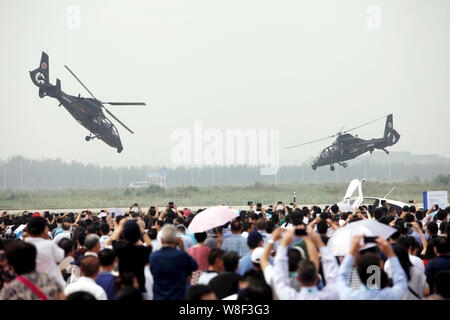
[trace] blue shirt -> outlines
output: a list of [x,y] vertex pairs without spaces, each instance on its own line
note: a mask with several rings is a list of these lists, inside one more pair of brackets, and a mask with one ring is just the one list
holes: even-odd
[[253,267],[251,260],[251,256],[252,252],[249,252],[248,254],[241,258],[240,258],[239,262],[239,266],[237,272],[238,274],[242,276],[246,272],[249,270],[251,270]]
[[221,249],[225,251],[233,251],[237,252],[240,257],[244,257],[249,251],[249,248],[247,244],[247,239],[246,239],[239,234],[232,234],[230,238],[224,239],[222,244]]
[[115,279],[113,275],[109,272],[100,272],[95,281],[97,284],[103,288],[107,295],[108,300],[114,300],[115,298]]
[[450,256],[437,256],[429,261],[426,266],[425,268],[425,272],[426,278],[430,288],[430,292],[433,292],[434,288],[433,277],[440,271],[450,271]]
[[163,247],[159,250],[151,253],[149,259],[151,272],[154,280],[153,289],[153,300],[186,300],[186,285],[187,277],[191,275],[192,272],[198,269],[198,266],[196,261],[184,251],[178,250],[172,247]]

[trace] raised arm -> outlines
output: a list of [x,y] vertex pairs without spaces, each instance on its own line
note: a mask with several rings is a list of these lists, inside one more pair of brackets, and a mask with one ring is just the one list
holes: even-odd
[[296,297],[296,290],[291,287],[288,275],[289,268],[288,265],[288,258],[287,253],[289,245],[294,241],[295,235],[294,237],[295,228],[290,228],[292,229],[287,230],[284,235],[279,246],[278,246],[276,255],[274,259],[274,270],[273,274],[274,286],[276,293],[280,300],[294,300]]

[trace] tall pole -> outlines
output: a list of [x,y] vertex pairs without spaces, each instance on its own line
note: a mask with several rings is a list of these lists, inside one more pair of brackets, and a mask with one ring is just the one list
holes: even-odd
[[23,190],[23,164],[21,161],[20,165],[21,173],[21,190]]
[[100,165],[99,167],[99,176],[100,184],[100,188],[103,188],[102,177],[102,169]]

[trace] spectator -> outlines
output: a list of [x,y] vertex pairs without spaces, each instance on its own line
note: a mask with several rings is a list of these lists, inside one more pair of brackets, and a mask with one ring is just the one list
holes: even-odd
[[216,300],[217,298],[215,294],[211,288],[205,285],[200,284],[198,285],[192,286],[189,290],[187,295],[187,299],[195,301],[200,300]]
[[256,229],[261,235],[263,239],[263,246],[265,246],[270,238],[270,235],[266,233],[267,221],[261,218],[257,220],[255,225]]
[[185,250],[187,250],[193,246],[194,246],[194,242],[191,237],[187,236],[186,233],[186,227],[182,224],[180,224],[176,226],[177,232],[177,237],[180,237],[183,241],[183,245]]
[[206,239],[204,245],[210,248],[210,249],[221,248],[222,242],[222,233],[223,235],[222,227],[216,227],[211,230],[211,236]]
[[61,228],[61,232],[55,233],[53,240],[54,243],[58,244],[61,239],[64,238],[68,238],[70,239],[72,237],[70,229],[71,229],[70,221],[68,218],[64,218],[62,221]]
[[240,257],[244,257],[249,251],[249,249],[247,245],[247,242],[245,238],[241,236],[241,232],[242,230],[240,221],[233,221],[231,225],[231,231],[232,235],[228,238],[223,240],[223,243],[221,248],[225,251],[235,251]]
[[437,272],[433,279],[434,286],[434,293],[443,299],[450,300],[450,270],[445,270],[447,271],[441,271]]
[[[115,231],[111,237],[105,244],[105,248],[111,244],[118,258],[118,264],[119,274],[132,273],[138,282],[141,294],[145,295],[145,278],[144,269],[148,261],[149,256],[152,250],[152,244],[150,239],[144,228],[144,223],[140,218],[137,220],[128,220],[128,218],[124,218],[119,222],[119,226]],[[141,240],[141,236],[144,241],[143,243]]]
[[[408,280],[408,290],[403,294],[402,300],[422,300],[424,296],[429,294],[429,289],[424,272],[419,268],[412,264],[407,250],[404,246],[398,243],[394,248],[394,251],[399,260],[400,264],[405,272]],[[390,268],[388,270],[385,265],[385,270],[390,279],[392,277],[392,272]]]
[[[161,229],[161,236],[162,248],[150,255],[150,269],[154,279],[153,292],[154,300],[182,300],[186,299],[186,292],[187,282],[192,272],[198,269],[197,262],[184,251],[183,242],[181,238],[177,238],[175,226],[168,224]],[[183,250],[176,250],[176,245],[180,246]]]
[[198,269],[201,271],[208,269],[208,256],[211,250],[209,247],[204,246],[204,243],[207,237],[207,236],[206,232],[202,232],[200,233],[195,233],[194,235],[197,242],[198,243],[194,246],[189,248],[187,251],[190,256],[194,258],[198,265]]
[[100,242],[100,250],[103,250],[105,247],[106,242],[107,242],[110,237],[109,235],[110,231],[110,227],[108,223],[104,222],[102,222],[99,227],[100,235],[101,233]]
[[251,231],[247,238],[247,244],[249,249],[249,253],[248,253],[239,260],[239,265],[237,273],[242,276],[243,276],[245,272],[252,269],[252,266],[251,255],[255,248],[262,247],[263,245],[263,237],[260,232],[256,231]]
[[64,258],[64,250],[55,243],[48,239],[48,227],[45,219],[39,216],[34,216],[29,219],[27,227],[27,231],[24,235],[25,241],[34,245],[37,251],[36,262],[36,271],[40,273],[46,273],[50,276],[55,278],[55,279],[63,289],[67,285],[58,267],[58,263]]
[[4,285],[0,293],[0,300],[49,300],[64,299],[63,288],[55,279],[47,274],[36,271],[36,263],[37,251],[34,245],[18,240],[8,243],[5,249],[6,257],[16,278],[10,282]]
[[437,237],[434,243],[435,246],[434,249],[436,257],[430,260],[425,269],[425,273],[431,292],[434,292],[434,285],[433,281],[434,277],[438,272],[443,271],[450,271],[450,247],[449,243],[450,243],[449,239],[445,237]]
[[74,259],[73,254],[74,256],[73,242],[71,239],[67,238],[63,238],[58,242],[58,246],[62,248],[64,251],[64,257],[61,261],[58,266],[62,274],[64,279],[67,280],[70,275],[70,266]]
[[81,277],[75,282],[68,285],[67,286],[64,291],[65,295],[67,296],[73,293],[82,291],[87,292],[91,294],[98,300],[107,300],[107,296],[103,288],[96,283],[95,280],[97,278],[99,271],[100,263],[98,258],[91,255],[82,257],[80,263],[80,267]]
[[[381,252],[390,260],[392,271],[393,287],[387,287],[383,288],[380,281],[374,284],[370,283],[370,277],[373,273],[372,269],[378,266],[379,270],[375,269],[375,272],[380,272],[381,258],[374,253],[370,252],[364,254],[360,256],[357,262],[358,273],[362,283],[362,288],[358,289],[353,289],[349,286],[348,281],[352,267],[355,255],[359,252],[361,245],[362,235],[353,237],[353,241],[349,253],[345,256],[339,269],[336,287],[341,299],[366,300],[374,300],[378,299],[391,300],[398,300],[402,298],[407,289],[407,276],[394,252],[390,243],[380,237],[376,238],[376,243]],[[377,281],[381,278],[381,273],[380,276],[376,277]]]
[[112,249],[102,249],[98,254],[100,265],[100,271],[95,281],[98,285],[102,287],[107,295],[108,300],[115,300],[115,277],[112,273],[115,266],[116,259],[116,255]]
[[202,274],[199,279],[198,284],[208,285],[211,279],[212,279],[220,273],[224,271],[224,262],[223,258],[224,254],[224,251],[218,248],[211,250],[208,256],[208,260],[209,268],[203,273]]
[[[338,265],[335,258],[324,244],[320,236],[313,231],[312,227],[307,227],[307,234],[304,238],[307,247],[310,254],[310,260],[302,259],[299,263],[297,279],[301,286],[300,293],[291,287],[288,275],[288,269],[289,269],[287,252],[288,248],[295,238],[295,230],[302,227],[294,227],[285,232],[277,251],[274,263],[274,268],[273,277],[276,294],[279,298],[284,300],[291,299],[301,300],[332,299],[338,299],[339,297],[335,285],[338,269]],[[322,261],[325,278],[327,285],[323,289],[319,291],[318,286],[318,255],[317,248],[322,256]]]
[[239,259],[237,252],[233,251],[229,251],[224,254],[223,258],[224,262],[224,271],[212,279],[209,284],[213,290],[216,295],[218,299],[222,299],[238,292],[239,286],[239,281],[241,280],[241,276],[236,273],[238,267]]

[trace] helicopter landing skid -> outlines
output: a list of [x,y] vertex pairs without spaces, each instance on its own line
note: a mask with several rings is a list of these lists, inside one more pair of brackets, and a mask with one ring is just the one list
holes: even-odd
[[341,163],[340,161],[339,164],[340,165],[344,168],[346,168],[347,167],[347,163],[343,162]]

